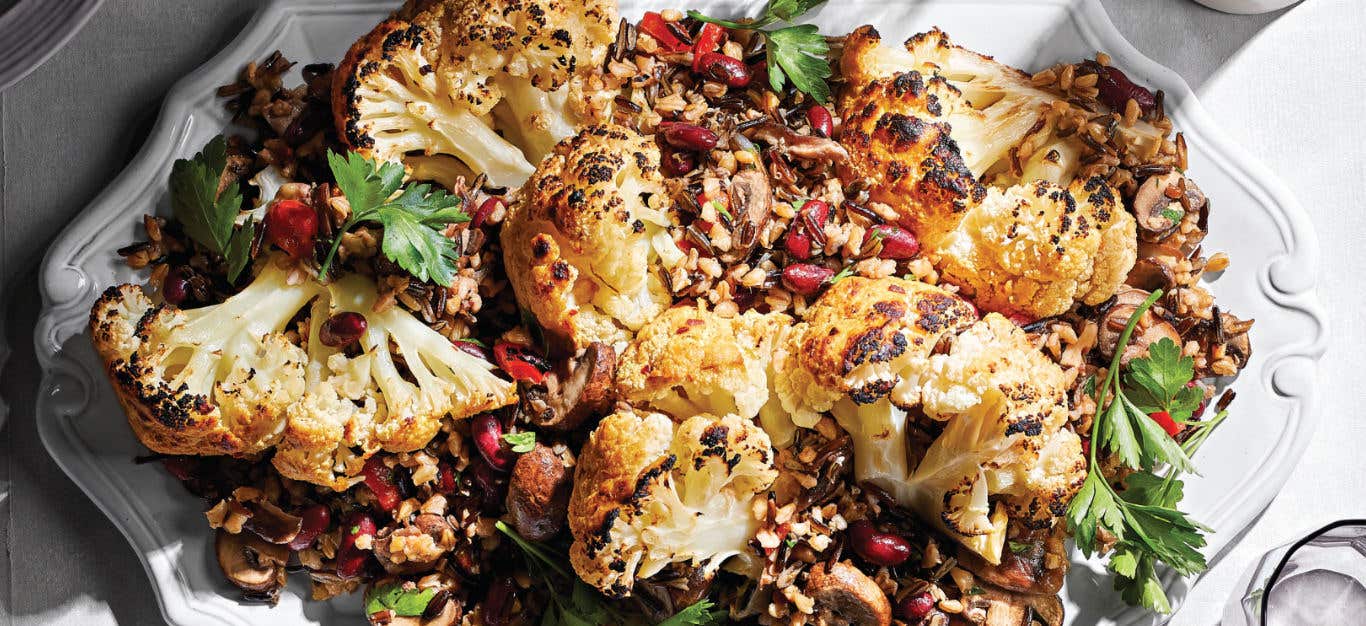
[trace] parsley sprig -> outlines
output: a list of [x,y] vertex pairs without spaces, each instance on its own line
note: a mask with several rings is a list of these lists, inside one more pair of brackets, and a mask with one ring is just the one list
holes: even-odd
[[694,10],[688,11],[688,15],[700,21],[714,23],[727,28],[756,31],[766,38],[767,64],[770,86],[780,93],[788,80],[799,90],[811,96],[820,103],[827,103],[832,95],[827,80],[833,73],[828,60],[829,46],[815,25],[794,25],[772,29],[764,28],[778,22],[791,22],[826,0],[770,0],[763,14],[754,22],[738,22],[705,16]]
[[[1199,549],[1207,545],[1203,533],[1211,531],[1177,508],[1184,494],[1184,484],[1177,476],[1194,470],[1190,457],[1227,415],[1222,410],[1213,420],[1197,425],[1185,444],[1179,444],[1148,415],[1153,412],[1166,411],[1179,424],[1189,420],[1203,395],[1189,384],[1194,378],[1193,359],[1182,356],[1178,345],[1165,338],[1151,345],[1147,356],[1132,359],[1125,369],[1120,360],[1139,320],[1163,294],[1159,289],[1137,307],[1119,338],[1112,362],[1104,378],[1094,382],[1098,414],[1092,425],[1088,475],[1068,509],[1068,522],[1077,544],[1088,557],[1104,548],[1097,535],[1103,530],[1115,539],[1107,567],[1116,575],[1115,586],[1125,601],[1164,613],[1172,610],[1156,573],[1161,563],[1186,576],[1201,572],[1208,566]],[[1117,491],[1102,471],[1098,453],[1103,449],[1113,454],[1121,466],[1133,470],[1124,480],[1125,490]],[[1158,475],[1155,470],[1163,463],[1170,466],[1165,476]]]
[[[636,615],[624,614],[611,607],[598,592],[571,573],[563,565],[568,559],[544,544],[527,540],[504,522],[499,521],[495,523],[497,529],[512,540],[524,554],[529,574],[543,582],[551,590],[551,602],[541,620],[542,626],[599,626],[609,624],[628,626],[643,626],[648,623]],[[711,601],[704,599],[685,608],[656,626],[707,626],[721,622],[727,612],[715,608]],[[567,593],[561,591],[567,584],[570,588]]]
[[189,237],[209,250],[223,257],[227,265],[229,282],[235,281],[250,261],[250,247],[255,234],[256,224],[249,222],[239,228],[236,224],[244,200],[239,185],[235,180],[219,192],[220,179],[227,165],[227,141],[219,134],[191,159],[179,159],[173,163],[169,183],[170,197],[173,216],[180,222]]
[[389,162],[378,164],[355,153],[328,153],[328,159],[331,170],[351,209],[351,216],[339,230],[319,270],[319,276],[325,280],[344,234],[359,224],[370,222],[383,226],[382,250],[385,256],[421,281],[449,285],[454,281],[458,269],[455,263],[459,256],[455,242],[442,233],[449,224],[468,221],[469,217],[462,210],[460,198],[428,184],[403,185],[405,170],[401,163]]

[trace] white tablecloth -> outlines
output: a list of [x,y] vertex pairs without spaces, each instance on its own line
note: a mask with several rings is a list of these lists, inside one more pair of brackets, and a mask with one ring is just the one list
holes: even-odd
[[[126,542],[48,458],[37,440],[31,417],[37,378],[30,342],[36,306],[35,267],[52,235],[108,182],[143,140],[168,85],[216,52],[244,25],[259,0],[109,0],[87,27],[56,57],[0,98],[0,277],[10,277],[0,299],[9,315],[6,333],[15,353],[0,381],[0,391],[10,402],[13,417],[0,433],[0,495],[0,535],[8,549],[0,563],[0,624],[149,624],[161,621],[150,587]],[[1182,74],[1228,133],[1288,182],[1313,217],[1323,249],[1320,292],[1331,318],[1333,341],[1322,370],[1322,425],[1295,475],[1258,522],[1198,583],[1172,624],[1206,626],[1216,623],[1238,575],[1264,551],[1330,520],[1366,516],[1366,425],[1357,412],[1366,366],[1366,289],[1362,285],[1366,240],[1366,82],[1361,60],[1366,53],[1366,4],[1356,0],[1310,0],[1285,12],[1264,16],[1228,16],[1182,0],[1104,0],[1120,30],[1143,52]]]

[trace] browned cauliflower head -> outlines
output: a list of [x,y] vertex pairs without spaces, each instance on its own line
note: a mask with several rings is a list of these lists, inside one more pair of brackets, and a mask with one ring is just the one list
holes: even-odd
[[601,112],[602,79],[591,76],[601,67],[616,30],[616,2],[597,0],[445,0],[412,2],[351,46],[333,82],[333,107],[339,134],[354,149],[375,158],[407,161],[416,176],[432,178],[449,186],[456,175],[485,173],[493,185],[516,187],[531,173],[533,166],[558,140],[571,134],[575,126]]
[[761,314],[755,311],[727,318],[705,308],[679,306],[670,309],[644,326],[625,350],[617,370],[617,387],[623,398],[634,405],[664,412],[680,420],[702,413],[721,415],[736,414],[747,420],[762,416],[762,424],[778,448],[789,444],[792,428],[771,392],[774,381],[772,366],[774,347],[792,320],[782,313]]
[[651,577],[672,563],[686,563],[712,573],[729,559],[728,567],[751,572],[759,563],[750,544],[759,526],[751,511],[754,500],[766,498],[765,492],[777,476],[769,438],[758,425],[734,415],[721,418],[697,414],[680,424],[659,413],[638,414],[625,409],[603,419],[578,457],[568,519],[574,542],[570,550],[571,564],[582,579],[610,596],[629,596],[636,580]]
[[[897,279],[870,280],[851,278],[836,284],[807,310],[806,321],[794,328],[779,366],[778,392],[783,405],[804,426],[829,411],[854,440],[854,478],[878,485],[897,500],[993,564],[999,561],[1008,522],[1047,527],[1059,516],[1085,476],[1086,467],[1077,436],[1064,428],[1067,422],[1066,379],[1061,369],[1034,348],[1026,334],[998,313],[976,321],[970,306],[939,288]],[[909,439],[933,439],[929,446],[910,447]]]
[[[353,274],[326,286],[310,281],[291,284],[283,259],[271,258],[247,287],[220,304],[185,310],[169,305],[156,305],[135,285],[110,288],[91,310],[91,334],[135,433],[146,446],[161,453],[249,456],[275,448],[274,463],[284,476],[344,489],[354,482],[365,457],[380,449],[405,452],[427,445],[446,417],[459,418],[514,402],[516,387],[493,374],[492,365],[455,348],[444,337],[398,306],[375,312],[377,289],[372,279]],[[322,322],[343,310],[365,314],[369,326],[353,356],[318,341]],[[296,315],[311,307],[309,339],[302,347],[284,336]],[[401,370],[391,350],[396,348],[404,363]]]
[[529,308],[540,324],[559,345],[580,349],[597,340],[621,349],[637,329],[667,309],[673,299],[661,276],[661,269],[672,268],[685,258],[672,238],[666,213],[668,199],[659,170],[660,151],[651,140],[621,126],[600,125],[583,128],[577,135],[560,143],[538,168],[508,213],[501,235],[505,263],[519,302]]

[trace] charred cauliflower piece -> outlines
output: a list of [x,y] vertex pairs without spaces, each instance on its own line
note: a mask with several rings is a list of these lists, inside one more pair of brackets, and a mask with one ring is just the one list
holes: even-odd
[[947,280],[960,286],[977,305],[989,311],[1019,311],[1036,318],[1064,313],[1077,301],[1096,306],[1114,295],[1135,263],[1137,254],[1136,223],[1103,179],[1095,178],[1067,189],[1040,180],[1003,189],[992,188],[983,200],[967,209],[954,229],[925,238],[935,252],[937,266]]
[[625,409],[603,419],[579,454],[569,509],[569,525],[574,538],[569,557],[576,572],[586,582],[613,597],[629,596],[636,580],[648,578],[672,563],[689,563],[710,573],[729,560],[728,567],[751,571],[759,565],[748,546],[759,527],[750,510],[776,478],[770,440],[758,426],[733,414],[722,418],[698,414],[679,425],[661,413],[637,414]]
[[[352,275],[326,286],[310,281],[291,285],[284,264],[270,258],[249,286],[220,304],[188,310],[153,302],[135,285],[109,288],[91,310],[91,334],[134,432],[145,445],[159,453],[248,456],[277,447],[274,462],[284,476],[345,489],[355,480],[339,474],[355,475],[365,456],[378,450],[403,451],[422,447],[434,436],[446,416],[458,418],[513,402],[516,387],[492,374],[492,365],[454,348],[449,341],[397,306],[375,313],[376,286],[369,278]],[[365,314],[369,327],[354,358],[317,341],[323,320],[342,310]],[[301,348],[283,334],[300,311],[312,306],[310,341]],[[403,359],[402,374],[395,359]]]
[[1045,317],[1063,313],[1077,301],[1095,305],[1111,297],[1136,259],[1135,222],[1103,179],[1076,180],[1076,138],[1045,138],[1056,127],[1051,94],[1033,87],[1024,73],[951,44],[942,32],[933,31],[911,38],[904,49],[882,45],[875,29],[862,27],[851,36],[841,63],[853,86],[844,101],[845,120],[840,139],[853,155],[842,171],[844,179],[869,181],[871,198],[895,208],[902,223],[916,233],[947,280],[959,286],[983,309]]
[[350,147],[374,158],[407,161],[416,177],[431,178],[450,186],[457,175],[485,173],[494,186],[517,187],[531,174],[534,164],[596,110],[586,77],[601,66],[616,31],[616,3],[599,0],[497,0],[491,3],[468,0],[446,0],[438,2],[412,2],[351,46],[333,81],[333,111],[339,134]]
[[793,321],[782,313],[761,314],[753,310],[736,317],[726,318],[706,309],[680,305],[670,309],[644,326],[625,350],[617,370],[617,387],[623,398],[635,405],[666,413],[680,420],[701,413],[721,415],[736,414],[745,419],[759,417],[775,446],[782,447],[790,443],[793,428],[771,393],[775,378],[772,371],[774,347],[782,333]]
[[660,151],[652,141],[623,126],[598,125],[588,127],[563,142],[542,162],[507,215],[501,234],[505,263],[518,301],[529,308],[540,324],[560,346],[581,349],[597,340],[615,346],[619,352],[635,331],[669,307],[672,297],[659,272],[680,263],[684,257],[668,230],[667,198],[659,168]]
[[[830,412],[854,440],[854,477],[877,485],[991,563],[999,562],[1007,521],[1046,526],[1059,514],[1086,476],[1077,436],[1066,429],[1066,382],[1061,369],[1033,348],[1025,333],[997,313],[977,322],[970,306],[937,287],[893,278],[876,280],[849,278],[834,285],[807,312],[806,321],[793,329],[786,356],[779,366],[778,396],[800,425],[814,424],[822,412]],[[907,429],[918,427],[910,419],[911,410],[943,426],[928,448],[911,449]]]

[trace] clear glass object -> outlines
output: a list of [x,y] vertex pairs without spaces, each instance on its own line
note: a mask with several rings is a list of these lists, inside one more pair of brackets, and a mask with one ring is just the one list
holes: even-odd
[[1342,520],[1319,529],[1296,542],[1281,546],[1267,553],[1243,575],[1242,593],[1232,598],[1226,607],[1221,626],[1343,626],[1366,624],[1366,520]]

